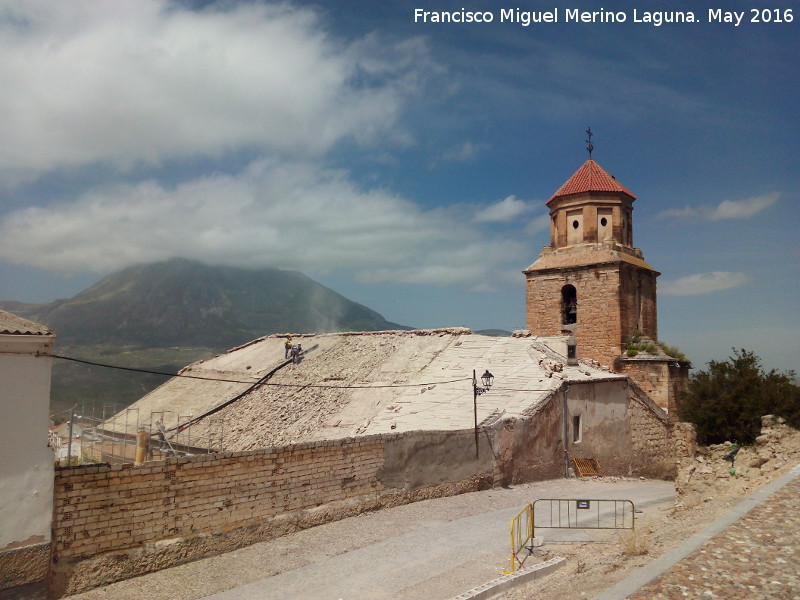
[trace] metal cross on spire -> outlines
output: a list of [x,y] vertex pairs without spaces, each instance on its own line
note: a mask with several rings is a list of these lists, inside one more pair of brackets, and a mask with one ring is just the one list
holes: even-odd
[[589,155],[590,160],[592,155],[593,149],[593,145],[591,141],[592,135],[591,129],[589,126],[586,131],[588,138],[586,141],[586,147],[589,154]]

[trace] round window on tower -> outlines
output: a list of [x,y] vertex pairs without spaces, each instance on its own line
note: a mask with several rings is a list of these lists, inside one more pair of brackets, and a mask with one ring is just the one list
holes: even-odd
[[608,223],[607,219],[604,217],[600,220],[601,226],[605,227]]
[[579,227],[579,222],[578,220],[574,220],[572,224],[572,225],[574,229],[578,229]]

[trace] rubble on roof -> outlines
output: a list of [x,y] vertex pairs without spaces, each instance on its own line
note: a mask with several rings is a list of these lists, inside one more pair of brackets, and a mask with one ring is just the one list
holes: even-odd
[[165,424],[177,423],[178,416],[199,415],[242,393],[271,371],[277,369],[267,382],[192,427],[193,437],[207,437],[222,432],[225,449],[237,451],[290,443],[412,430],[454,430],[474,426],[472,375],[489,369],[495,377],[493,388],[479,398],[477,420],[518,417],[544,400],[566,380],[582,381],[625,378],[586,364],[568,366],[565,359],[533,337],[491,337],[476,334],[465,328],[326,334],[293,336],[308,352],[300,364],[285,364],[284,335],[265,336],[214,358],[189,365],[180,372],[186,375],[208,377],[215,381],[175,377],[134,404],[142,420],[163,410]]

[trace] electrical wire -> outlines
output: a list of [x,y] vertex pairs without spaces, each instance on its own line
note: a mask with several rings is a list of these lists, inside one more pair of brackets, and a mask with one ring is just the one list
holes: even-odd
[[[184,378],[208,381],[230,383],[239,383],[249,385],[256,383],[252,380],[248,381],[175,373],[170,373],[145,369],[106,364],[61,355],[51,354],[52,358],[93,366],[139,373],[158,375],[173,378]],[[370,385],[347,385],[339,386],[316,384],[295,384],[263,382],[259,385],[263,386],[302,388],[306,387],[328,389],[370,389],[416,387],[439,385],[455,383],[466,381],[471,381],[471,377],[442,381],[404,384]]]

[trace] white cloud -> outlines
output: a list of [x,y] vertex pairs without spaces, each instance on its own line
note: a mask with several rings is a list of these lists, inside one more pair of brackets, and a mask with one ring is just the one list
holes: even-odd
[[750,282],[751,278],[747,274],[739,272],[714,271],[716,272],[700,273],[683,277],[670,282],[659,283],[659,293],[666,296],[682,296],[707,294],[740,286]]
[[476,144],[470,141],[468,141],[446,151],[443,155],[443,160],[454,162],[467,162],[475,159],[483,148],[486,146],[482,144]]
[[775,203],[779,197],[779,193],[774,193],[737,201],[725,200],[714,209],[709,217],[711,220],[730,219],[748,218],[760,212]]
[[108,272],[128,265],[184,256],[211,263],[292,268],[311,274],[342,270],[364,281],[452,284],[484,281],[511,259],[525,254],[525,245],[506,236],[493,239],[490,233],[474,225],[462,211],[439,209],[427,211],[402,198],[384,191],[359,189],[343,171],[327,171],[309,163],[282,164],[261,159],[237,175],[214,175],[190,181],[170,189],[154,181],[92,189],[73,202],[19,210],[0,219],[0,260],[55,270]]
[[550,228],[550,217],[549,213],[545,213],[535,218],[529,222],[525,229],[528,234],[536,234],[541,232],[546,231]]
[[715,206],[705,206],[676,208],[660,212],[657,216],[662,218],[699,219],[713,221],[728,219],[742,219],[751,217],[776,203],[780,197],[780,193],[773,193],[740,200],[726,200]]
[[394,44],[370,38],[347,44],[327,36],[314,11],[285,4],[244,3],[194,12],[163,0],[33,0],[22,2],[0,0],[0,113],[4,114],[0,124],[0,172],[8,182],[28,178],[53,170],[105,162],[123,170],[139,164],[161,165],[164,161],[196,157],[217,157],[243,149],[307,156],[321,154],[346,137],[365,144],[384,136],[404,138],[402,132],[393,131],[406,95],[418,92],[423,83],[426,61],[424,43],[413,39]]
[[530,204],[518,199],[513,194],[502,200],[491,205],[477,212],[475,216],[475,221],[480,222],[511,222],[520,217],[534,208]]

